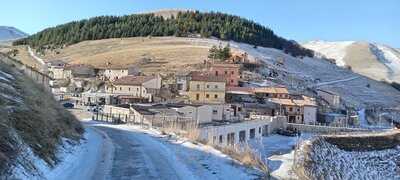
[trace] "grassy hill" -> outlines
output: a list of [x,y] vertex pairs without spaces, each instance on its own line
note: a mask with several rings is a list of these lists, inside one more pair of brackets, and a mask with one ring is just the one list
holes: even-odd
[[75,44],[62,49],[58,49],[53,51],[47,50],[42,58],[49,61],[56,59],[61,59],[71,63],[92,65],[96,67],[105,67],[107,63],[111,63],[111,66],[118,67],[130,65],[134,65],[141,68],[142,71],[147,72],[172,72],[185,69],[185,70],[189,70],[199,64],[202,64],[207,57],[210,44],[197,42],[197,39],[170,37],[157,37],[147,38],[138,37],[134,38],[110,39],[87,41]]
[[270,29],[252,21],[237,16],[220,13],[204,13],[196,11],[188,11],[184,12],[178,12],[178,14],[169,18],[165,18],[161,15],[152,13],[146,14],[138,14],[123,16],[102,16],[69,23],[46,29],[38,33],[23,39],[14,42],[14,45],[24,45],[28,44],[40,50],[44,48],[55,48],[74,44],[88,40],[94,40],[114,38],[139,37],[154,36],[169,36],[186,37],[194,35],[204,37],[215,37],[224,40],[231,40],[251,44],[257,46],[269,47],[279,49],[296,56],[313,56],[313,52],[302,47],[293,41],[289,41],[278,36]]

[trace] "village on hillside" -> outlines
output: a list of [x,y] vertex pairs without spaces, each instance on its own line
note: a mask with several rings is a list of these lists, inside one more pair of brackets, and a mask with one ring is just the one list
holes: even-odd
[[[347,107],[342,103],[339,95],[324,89],[313,88],[312,93],[302,94],[295,91],[291,92],[288,88],[279,83],[279,72],[273,67],[269,67],[259,60],[250,56],[245,52],[231,52],[224,58],[216,57],[210,49],[210,55],[196,71],[187,71],[183,69],[172,74],[146,74],[133,65],[125,67],[117,66],[106,62],[103,68],[97,68],[90,65],[78,64],[69,64],[60,60],[52,60],[47,63],[48,73],[52,79],[50,83],[53,94],[68,108],[85,106],[86,110],[93,113],[93,120],[127,124],[138,124],[146,127],[163,128],[170,126],[178,130],[185,130],[195,127],[200,131],[200,139],[218,145],[232,145],[246,142],[247,140],[276,133],[289,136],[296,136],[300,131],[321,132],[335,132],[358,131],[362,122],[361,112]],[[277,60],[276,67],[282,66],[285,62],[284,58]]]

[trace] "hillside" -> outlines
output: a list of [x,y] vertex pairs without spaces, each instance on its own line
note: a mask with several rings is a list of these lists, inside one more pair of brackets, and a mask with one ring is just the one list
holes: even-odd
[[[264,62],[267,68],[259,73],[268,76],[268,71],[277,71],[279,76],[273,81],[288,86],[293,92],[299,92],[312,93],[308,89],[317,85],[320,88],[329,90],[337,93],[348,106],[359,108],[381,105],[383,107],[395,107],[400,106],[400,92],[389,85],[360,75],[344,68],[339,67],[327,61],[317,58],[297,58],[289,55],[280,50],[262,47],[254,48],[252,45],[230,41],[232,50],[238,52],[247,52],[251,58],[256,58]],[[100,67],[109,62],[113,65],[135,65],[141,68],[143,72],[166,72],[187,71],[199,68],[208,54],[208,49],[214,45],[225,44],[229,42],[220,40],[201,38],[154,37],[150,38],[132,38],[99,40],[82,42],[65,48],[52,51],[48,50],[42,58],[48,61],[56,59],[62,59],[68,62],[79,63],[85,63]],[[332,82],[332,81],[351,79],[347,81],[322,85],[324,82]],[[280,66],[276,66],[278,58],[284,58],[284,63]]]
[[147,38],[135,37],[137,38],[110,39],[91,41],[87,41],[72,45],[65,48],[54,51],[46,51],[45,56],[40,56],[45,60],[50,61],[56,59],[61,59],[67,62],[79,64],[88,64],[97,67],[105,67],[109,63],[114,67],[119,67],[133,65],[140,67],[142,71],[151,73],[156,72],[173,72],[184,69],[189,70],[194,68],[201,63],[207,58],[209,47],[207,44],[197,44],[185,38],[167,37],[159,37]]
[[26,37],[29,35],[13,27],[4,26],[0,26],[0,41],[7,41],[14,40]]
[[[0,179],[12,179],[16,176],[22,177],[21,174],[28,176],[36,176],[39,180],[42,172],[37,172],[36,162],[41,161],[51,167],[57,164],[60,161],[56,155],[60,146],[65,142],[74,143],[78,143],[83,132],[83,128],[74,116],[64,110],[59,103],[54,100],[52,95],[42,87],[31,80],[20,72],[8,65],[0,61],[0,130]],[[0,53],[0,59],[9,58]]]
[[319,54],[325,57],[335,59],[338,66],[350,66],[353,71],[374,79],[377,80],[384,80],[391,81],[400,82],[400,51],[396,49],[392,48],[388,46],[375,43],[361,42],[350,41],[336,42],[316,41],[312,41],[307,43],[303,44],[304,47],[311,49],[315,51]]
[[166,19],[159,15],[149,14],[138,14],[123,16],[102,16],[69,23],[46,29],[36,34],[15,42],[14,45],[22,45],[27,44],[38,49],[63,47],[65,45],[72,45],[87,40],[96,40],[112,38],[140,37],[153,36],[168,36],[187,37],[191,36],[214,37],[224,40],[231,40],[251,44],[258,46],[270,47],[283,50],[295,56],[312,56],[313,52],[302,47],[293,41],[289,41],[278,36],[270,29],[252,21],[236,16],[220,13],[203,13],[196,11],[189,11],[185,12],[179,12],[176,17]]

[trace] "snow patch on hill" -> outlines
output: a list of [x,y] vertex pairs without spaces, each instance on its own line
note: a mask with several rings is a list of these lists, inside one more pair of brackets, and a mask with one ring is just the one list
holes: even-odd
[[377,59],[388,67],[392,73],[400,73],[400,52],[394,49],[384,45],[373,43],[375,44],[371,44],[370,47],[371,50],[377,58]]
[[336,60],[336,64],[339,66],[345,66],[346,64],[344,60],[343,60],[346,55],[346,50],[350,45],[354,43],[354,41],[345,41],[337,42],[317,41],[311,41],[306,43],[302,44],[304,47],[313,50],[318,53],[315,55],[318,57],[324,57]]

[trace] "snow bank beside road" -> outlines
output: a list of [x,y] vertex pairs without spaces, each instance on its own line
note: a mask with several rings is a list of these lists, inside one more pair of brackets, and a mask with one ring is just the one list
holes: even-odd
[[63,146],[59,150],[57,156],[61,161],[53,168],[49,167],[44,161],[34,156],[33,153],[30,153],[33,159],[32,161],[37,168],[38,174],[32,175],[27,175],[30,173],[23,172],[22,167],[17,167],[13,173],[17,179],[36,179],[59,180],[89,179],[95,178],[95,171],[99,165],[104,165],[104,160],[102,151],[103,141],[103,137],[93,129],[87,127],[84,137],[80,144],[71,144],[67,141],[64,141]]

